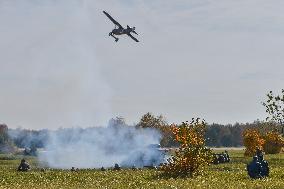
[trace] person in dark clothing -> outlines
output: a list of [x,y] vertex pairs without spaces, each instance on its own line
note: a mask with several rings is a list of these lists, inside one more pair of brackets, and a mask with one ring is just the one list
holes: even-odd
[[256,155],[259,159],[260,156],[264,156],[263,155],[262,149],[261,151],[258,147],[256,150]]
[[213,156],[213,162],[212,160],[213,164],[219,164],[218,156],[219,155],[215,154]]
[[121,169],[119,165],[116,163],[113,170],[119,171]]
[[20,171],[21,171],[25,172],[30,170],[31,169],[29,164],[28,163],[25,159],[22,159],[20,164],[17,170]]
[[262,168],[261,164],[258,162],[258,158],[259,157],[255,156],[253,157],[253,161],[249,164],[247,166],[248,175],[252,178],[254,179],[261,178],[262,178],[261,174]]
[[264,160],[263,156],[264,155],[258,157],[259,164],[260,163],[262,168],[261,172],[261,176],[264,177],[268,177],[269,175],[269,167],[268,162]]
[[224,155],[225,153],[226,161],[226,162],[230,162],[230,157],[227,150],[225,150]]

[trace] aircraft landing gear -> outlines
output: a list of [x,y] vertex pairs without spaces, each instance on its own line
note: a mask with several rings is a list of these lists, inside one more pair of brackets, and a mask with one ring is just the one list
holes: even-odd
[[115,42],[118,42],[119,38],[115,37],[111,31],[109,34],[109,36],[112,36],[115,40]]

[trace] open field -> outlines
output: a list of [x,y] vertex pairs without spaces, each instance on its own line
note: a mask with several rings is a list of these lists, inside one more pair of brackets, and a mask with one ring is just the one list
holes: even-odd
[[269,162],[271,169],[271,173],[269,178],[261,180],[252,180],[247,176],[246,165],[250,160],[252,158],[243,158],[243,151],[229,151],[232,158],[232,162],[226,164],[212,165],[206,169],[206,171],[203,176],[200,176],[193,179],[189,178],[169,179],[160,177],[160,171],[143,169],[144,170],[129,170],[113,171],[109,170],[105,171],[95,170],[80,170],[76,172],[72,172],[68,170],[58,170],[48,169],[44,172],[41,171],[41,168],[38,164],[36,159],[32,158],[27,158],[33,168],[33,170],[29,172],[17,172],[16,169],[20,160],[21,156],[15,156],[0,155],[0,188],[73,188],[240,188],[284,188],[284,154],[270,155],[266,155],[265,158]]

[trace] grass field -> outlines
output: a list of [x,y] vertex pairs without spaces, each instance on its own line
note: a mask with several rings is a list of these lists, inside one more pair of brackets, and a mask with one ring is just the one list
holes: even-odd
[[35,158],[27,158],[33,169],[29,172],[17,172],[16,169],[22,157],[20,156],[14,156],[0,155],[0,188],[53,188],[179,188],[214,188],[218,189],[229,188],[236,188],[240,189],[247,188],[284,188],[284,154],[270,155],[266,155],[265,158],[269,163],[271,170],[270,177],[262,180],[250,180],[246,171],[246,165],[252,158],[243,158],[243,151],[239,150],[237,151],[228,151],[232,158],[232,162],[226,164],[212,165],[207,168],[203,176],[201,176],[194,178],[186,178],[172,179],[162,178],[159,171],[143,169],[144,170],[129,170],[113,171],[109,170],[105,171],[95,170],[80,170],[76,172],[72,172],[69,170],[61,170],[47,169],[43,173]]

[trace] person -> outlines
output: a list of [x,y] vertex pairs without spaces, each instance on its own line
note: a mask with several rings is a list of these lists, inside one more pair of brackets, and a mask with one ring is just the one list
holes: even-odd
[[230,157],[227,150],[225,150],[225,152],[226,162],[230,162]]
[[261,176],[264,177],[268,177],[269,175],[269,167],[268,162],[264,160],[263,156],[264,155],[258,157],[259,164],[260,163],[262,168],[261,172]]
[[213,159],[213,164],[219,164],[218,155],[216,154],[214,154]]
[[132,170],[136,170],[137,169],[135,165],[133,165],[132,168]]
[[255,156],[253,157],[253,161],[249,164],[247,166],[248,175],[252,178],[255,179],[263,177],[261,176],[261,172],[262,168],[260,163],[258,162],[258,158],[259,157]]
[[256,155],[259,159],[260,156],[264,156],[263,155],[262,149],[261,151],[258,147],[256,150]]
[[119,171],[121,169],[119,165],[116,163],[113,170]]
[[21,171],[25,172],[30,170],[31,169],[29,163],[24,159],[22,159],[20,164],[17,170],[20,171]]
[[223,153],[219,154],[218,155],[218,159],[219,163],[225,163],[225,157]]

